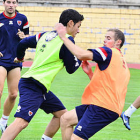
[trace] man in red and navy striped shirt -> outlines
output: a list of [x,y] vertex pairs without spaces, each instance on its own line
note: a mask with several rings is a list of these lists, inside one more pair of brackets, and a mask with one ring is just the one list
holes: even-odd
[[2,119],[1,117],[0,122],[0,129],[2,133],[5,129],[7,125],[7,123],[10,113],[14,106],[18,91],[18,84],[20,77],[20,71],[22,67],[22,63],[16,63],[15,64],[14,59],[16,56],[17,45],[20,41],[22,39],[29,35],[29,26],[28,21],[26,16],[17,12],[16,9],[18,1],[19,0],[3,0],[3,4],[5,9],[0,15],[0,78],[0,102],[1,100],[2,94],[4,86],[5,79],[7,78],[8,92],[8,96],[4,103]]

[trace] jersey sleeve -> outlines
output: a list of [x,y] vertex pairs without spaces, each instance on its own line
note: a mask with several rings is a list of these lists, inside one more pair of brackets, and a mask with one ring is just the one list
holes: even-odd
[[98,62],[98,65],[100,69],[101,70],[105,70],[108,66],[110,62],[112,54],[112,50],[110,48],[103,46],[105,47],[101,47],[94,49],[88,49],[93,52],[93,62],[94,60],[97,64]]
[[24,21],[23,26],[23,31],[25,35],[28,35],[29,33],[29,23],[26,16],[24,16],[24,20],[23,23]]
[[18,45],[17,48],[17,59],[22,60],[24,58],[26,49],[31,48],[36,48],[37,43],[36,40],[36,35],[28,37],[27,37],[21,40]]
[[[64,44],[63,44],[61,48],[60,52],[59,56],[60,54],[60,59],[63,59],[65,68],[66,68],[66,71],[70,74],[74,73],[79,67],[81,63],[81,61],[77,59],[77,57],[72,54],[67,48]],[[70,36],[69,38],[75,45],[74,39],[73,41],[73,37]]]
[[36,42],[38,42],[41,37],[44,33],[47,33],[45,32],[41,32],[43,33],[36,34]]
[[36,48],[37,43],[41,37],[45,32],[37,34],[36,35],[27,37],[21,40],[17,47],[17,59],[22,60],[24,58],[26,49],[31,48]]

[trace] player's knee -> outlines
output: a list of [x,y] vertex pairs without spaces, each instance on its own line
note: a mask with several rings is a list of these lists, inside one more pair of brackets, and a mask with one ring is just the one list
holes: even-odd
[[53,113],[53,114],[55,118],[59,118],[60,119],[63,114],[67,112],[67,110],[65,109],[63,110],[57,111]]
[[68,121],[65,115],[66,114],[63,114],[60,119],[60,126],[63,127],[68,125]]
[[23,130],[24,129],[29,125],[25,123],[23,124],[19,124],[18,128],[20,129],[18,130]]
[[17,92],[12,92],[14,93],[9,94],[9,98],[12,102],[13,101],[15,100],[17,96]]
[[19,130],[21,130],[25,129],[28,125],[29,123],[28,122],[24,120],[19,118],[20,121],[16,121],[19,123],[16,124]]
[[22,129],[25,129],[28,125],[30,123],[26,122],[22,125]]

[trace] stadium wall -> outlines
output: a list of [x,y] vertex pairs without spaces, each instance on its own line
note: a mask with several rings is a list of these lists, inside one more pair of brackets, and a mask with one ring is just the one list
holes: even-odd
[[[92,48],[94,48],[102,46],[105,34],[108,28],[118,28],[124,32],[126,39],[126,41],[122,49],[122,52],[125,56],[127,62],[130,63],[140,63],[140,14],[139,16],[140,10],[138,9],[117,9],[95,8],[74,8],[84,15],[85,19],[82,24],[81,29],[80,27],[80,32],[75,39],[76,43],[76,44],[85,49]],[[62,11],[68,8],[69,7],[41,7],[19,6],[17,10],[21,13],[25,14],[28,18],[30,26],[30,35],[34,35],[37,33],[45,31],[49,31],[53,30],[54,26],[58,21],[60,19],[58,19]],[[30,60],[34,58],[35,53],[35,49],[28,49],[26,55],[25,59]],[[2,5],[1,7],[0,5],[0,13],[4,10]]]

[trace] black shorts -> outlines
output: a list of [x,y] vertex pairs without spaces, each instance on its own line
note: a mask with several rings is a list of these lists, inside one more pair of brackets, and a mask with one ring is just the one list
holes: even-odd
[[18,66],[11,66],[9,67],[1,65],[0,66],[4,67],[7,71],[7,73],[12,70],[18,67],[20,67],[20,70],[22,70],[22,67]]
[[76,127],[75,126],[74,134],[75,134],[80,137],[87,140],[88,139],[92,136],[97,132],[112,122],[116,120],[119,116],[118,114],[107,109],[94,105],[81,105],[76,107],[76,111],[78,119],[78,123]]
[[48,113],[52,113],[58,111],[60,111],[66,109],[60,100],[50,91],[47,93],[45,89],[46,88],[43,88],[42,84],[39,85],[39,83],[31,78],[21,78],[19,84],[19,91],[20,95],[18,107],[16,112],[15,117],[23,118],[25,120],[29,122],[30,122],[33,117],[36,113],[39,108],[43,110],[48,114]]

